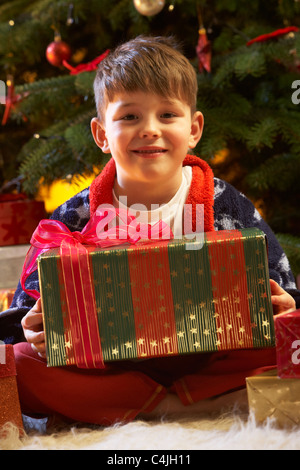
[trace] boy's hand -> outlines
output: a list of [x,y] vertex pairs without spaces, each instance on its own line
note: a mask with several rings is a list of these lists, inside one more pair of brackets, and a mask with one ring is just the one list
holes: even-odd
[[296,309],[296,305],[295,301],[291,295],[287,293],[284,289],[280,287],[278,283],[271,279],[270,278],[271,296],[271,301],[273,306],[273,310],[275,315],[282,314],[294,311]]
[[33,350],[40,356],[44,358],[46,357],[45,339],[45,335],[43,329],[43,325],[41,303],[41,299],[38,299],[36,303],[33,307],[23,318],[21,322],[26,340],[30,343]]

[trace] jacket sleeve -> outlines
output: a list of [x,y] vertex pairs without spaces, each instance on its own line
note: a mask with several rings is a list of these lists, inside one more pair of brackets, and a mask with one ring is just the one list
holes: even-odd
[[215,230],[227,230],[257,227],[265,233],[268,241],[268,257],[270,278],[274,279],[278,284],[294,297],[298,309],[300,306],[300,292],[296,287],[295,281],[288,259],[271,228],[263,219],[251,201],[245,196],[228,183],[215,177],[214,180],[215,191],[214,198],[214,208]]
[[[9,309],[0,313],[0,340],[8,344],[14,344],[25,340],[21,323],[22,319],[35,304],[35,300],[24,292],[19,281],[16,291]],[[80,230],[85,226],[89,219],[89,189],[87,188],[60,206],[55,210],[50,218],[54,220],[58,220],[64,223],[71,231]],[[26,282],[26,288],[39,291],[38,271],[34,271],[29,277]]]

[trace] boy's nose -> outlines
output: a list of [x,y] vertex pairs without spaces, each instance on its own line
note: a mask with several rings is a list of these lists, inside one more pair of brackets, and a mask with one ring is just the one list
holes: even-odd
[[140,130],[140,137],[144,139],[149,138],[156,138],[160,136],[161,134],[161,132],[157,124],[153,121],[149,121],[143,125]]

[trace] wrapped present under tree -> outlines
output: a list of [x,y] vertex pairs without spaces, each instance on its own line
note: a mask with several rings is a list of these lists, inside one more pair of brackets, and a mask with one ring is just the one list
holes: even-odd
[[28,244],[32,234],[40,220],[45,217],[45,211],[44,202],[40,201],[30,200],[23,194],[5,194],[0,196],[0,246]]
[[257,423],[262,423],[269,419],[274,421],[277,426],[281,428],[299,426],[300,422],[300,403],[299,399],[300,391],[300,380],[289,378],[279,378],[277,369],[272,369],[261,374],[246,378],[247,391],[249,406],[249,411],[253,413]]
[[48,365],[59,366],[75,364],[80,367],[103,367],[103,362],[116,360],[246,348],[274,347],[274,329],[269,280],[266,240],[265,234],[257,229],[245,229],[204,233],[203,247],[201,241],[189,242],[182,240],[159,241],[142,244],[106,248],[84,247],[78,242],[71,243],[62,256],[59,248],[48,251],[39,256],[38,263],[44,319]]

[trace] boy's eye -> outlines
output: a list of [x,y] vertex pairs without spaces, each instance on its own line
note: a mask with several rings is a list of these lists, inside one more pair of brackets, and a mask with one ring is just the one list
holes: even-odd
[[132,114],[128,114],[124,116],[123,116],[122,120],[133,120],[137,119],[137,116]]
[[164,113],[160,116],[165,119],[169,119],[175,117],[176,115],[175,113],[168,112]]

